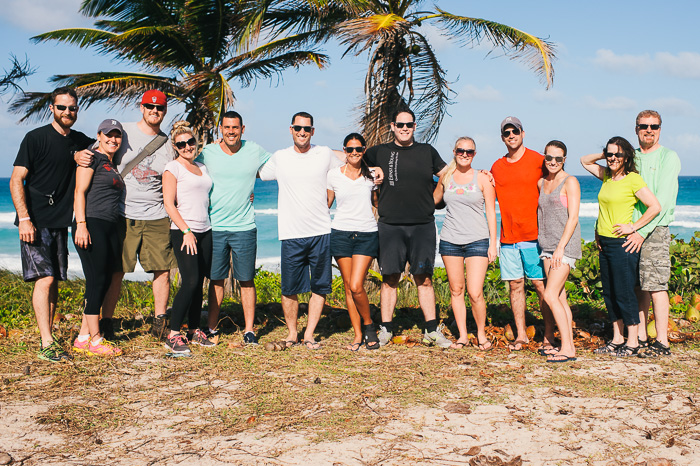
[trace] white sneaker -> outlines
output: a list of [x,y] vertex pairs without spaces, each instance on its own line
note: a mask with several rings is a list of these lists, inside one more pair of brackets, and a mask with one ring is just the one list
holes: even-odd
[[391,340],[393,337],[393,333],[389,331],[388,330],[385,326],[381,325],[379,325],[379,329],[378,336],[380,346],[384,346],[391,342]]
[[444,324],[441,323],[435,331],[431,332],[425,332],[422,341],[426,345],[430,346],[432,345],[436,345],[442,348],[448,348],[451,346],[452,342],[443,334]]

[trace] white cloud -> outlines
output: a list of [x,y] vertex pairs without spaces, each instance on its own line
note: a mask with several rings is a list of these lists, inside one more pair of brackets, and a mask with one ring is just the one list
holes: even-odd
[[5,0],[0,11],[0,17],[6,21],[33,33],[45,32],[54,29],[83,26],[88,26],[92,24],[91,20],[83,16],[78,11],[83,0]]
[[700,79],[700,54],[693,52],[680,52],[676,55],[668,52],[658,52],[652,56],[648,54],[632,55],[627,54],[619,55],[610,50],[600,49],[596,53],[593,63],[603,69],[617,73],[634,74],[642,74],[654,72],[665,74],[673,77],[685,79]]
[[491,102],[502,101],[503,99],[501,92],[490,85],[487,85],[483,88],[478,88],[474,85],[468,84],[462,88],[462,90],[458,92],[458,99],[461,101],[469,100],[474,101]]
[[623,96],[614,97],[601,101],[593,97],[589,96],[584,99],[584,105],[601,110],[634,110],[637,106],[636,101]]
[[662,98],[656,99],[651,102],[649,107],[657,109],[664,115],[668,114],[672,115],[683,116],[694,115],[696,112],[694,106],[686,100],[669,96],[668,98]]

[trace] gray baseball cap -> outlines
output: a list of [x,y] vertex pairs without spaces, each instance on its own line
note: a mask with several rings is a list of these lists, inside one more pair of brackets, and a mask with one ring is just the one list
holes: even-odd
[[501,133],[507,125],[511,125],[520,130],[523,131],[523,127],[521,121],[516,117],[510,116],[506,118],[501,122]]
[[106,119],[100,123],[98,129],[98,133],[106,134],[115,129],[116,129],[123,134],[123,128],[120,122],[114,119]]

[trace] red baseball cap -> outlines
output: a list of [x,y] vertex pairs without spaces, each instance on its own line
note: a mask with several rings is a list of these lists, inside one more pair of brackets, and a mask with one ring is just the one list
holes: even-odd
[[147,104],[147,103],[159,105],[167,105],[167,99],[164,93],[158,90],[153,89],[145,92],[142,97],[141,104]]

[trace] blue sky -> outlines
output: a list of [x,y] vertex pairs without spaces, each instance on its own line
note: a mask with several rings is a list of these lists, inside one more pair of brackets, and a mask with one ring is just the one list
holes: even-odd
[[[487,56],[488,47],[464,48],[444,37],[433,26],[424,26],[450,81],[454,99],[435,146],[444,158],[449,160],[454,139],[465,134],[476,138],[478,154],[474,165],[486,168],[506,152],[499,136],[499,123],[505,116],[514,115],[521,119],[525,128],[525,145],[540,152],[550,139],[561,139],[569,148],[568,172],[584,174],[577,157],[599,150],[611,136],[622,135],[635,144],[634,119],[639,111],[650,107],[659,111],[663,119],[661,143],[677,151],[683,164],[682,175],[700,175],[700,91],[700,51],[693,36],[700,7],[695,1],[662,2],[641,0],[633,2],[493,1],[437,1],[438,6],[452,13],[494,20],[548,39],[557,45],[554,86],[548,92],[526,65],[501,57]],[[235,108],[244,115],[247,139],[255,140],[271,151],[290,145],[289,118],[302,109],[315,115],[316,143],[339,148],[346,133],[356,130],[356,107],[362,91],[367,56],[341,58],[342,50],[331,45],[325,48],[333,61],[326,71],[309,67],[284,73],[282,82],[259,81],[256,87],[242,88],[232,81],[237,100]],[[9,67],[9,53],[28,58],[38,71],[23,87],[27,91],[52,89],[47,80],[53,74],[126,69],[126,65],[75,47],[30,43],[31,35],[63,27],[90,26],[90,22],[76,13],[81,0],[4,0],[0,15],[0,66]],[[7,112],[8,95],[0,103],[0,133],[6,149],[0,156],[0,177],[9,176],[22,135],[37,125],[17,125],[18,116]],[[112,109],[102,104],[80,112],[75,128],[92,135],[101,119],[109,117],[131,122],[141,117],[136,108]],[[172,106],[165,120],[171,123],[179,108]],[[434,2],[425,2],[422,9],[431,9]]]

